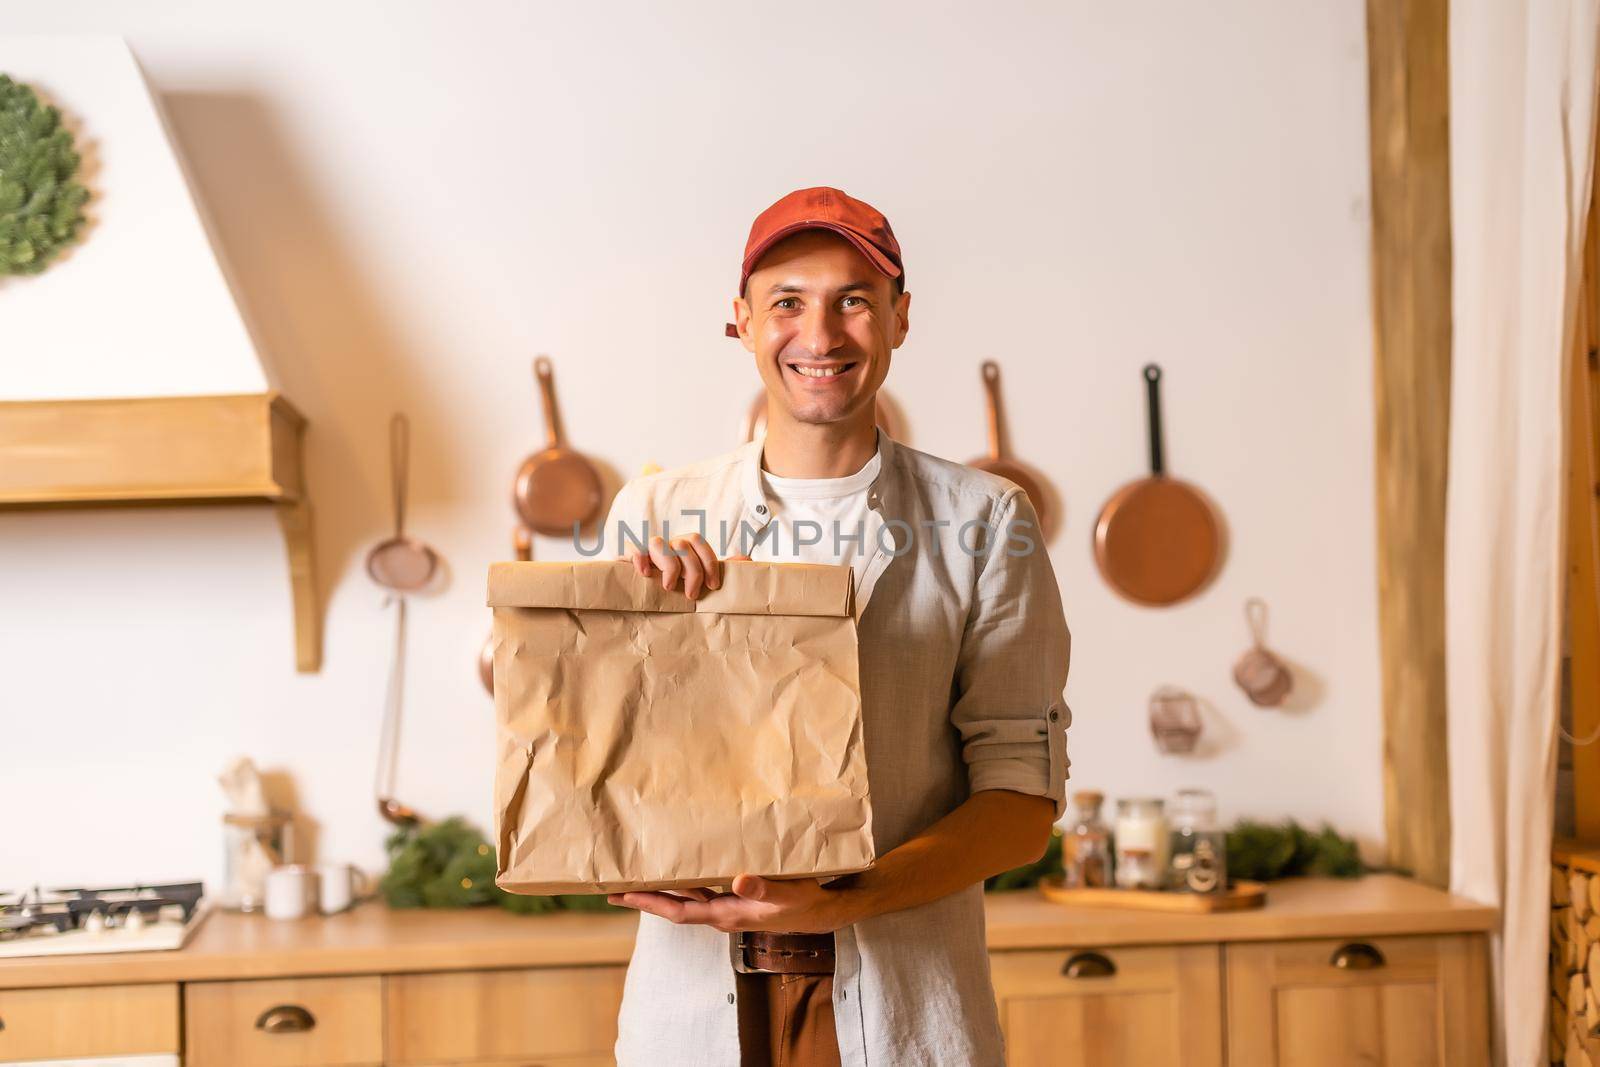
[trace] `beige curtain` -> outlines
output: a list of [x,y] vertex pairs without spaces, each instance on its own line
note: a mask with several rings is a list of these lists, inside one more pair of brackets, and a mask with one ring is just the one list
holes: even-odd
[[1454,0],[1450,9],[1450,90],[1454,335],[1446,564],[1447,676],[1453,891],[1500,906],[1504,920],[1494,948],[1494,987],[1500,1061],[1518,1067],[1545,1062],[1547,908],[1562,617],[1564,402],[1592,169],[1598,0]]

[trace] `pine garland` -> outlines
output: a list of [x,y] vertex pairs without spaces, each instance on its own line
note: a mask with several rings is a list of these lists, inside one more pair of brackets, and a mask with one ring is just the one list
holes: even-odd
[[80,163],[71,133],[61,126],[59,109],[43,105],[33,90],[0,73],[0,275],[38,273],[44,269],[67,243],[74,241],[84,220],[82,209],[90,194],[84,187],[71,180]]
[[1368,870],[1361,858],[1355,841],[1341,835],[1326,823],[1314,833],[1292,819],[1279,825],[1241,819],[1227,834],[1226,859],[1229,877],[1265,881],[1297,876],[1358,877]]
[[614,910],[601,895],[532,896],[508,893],[495,885],[496,862],[493,849],[478,830],[459,816],[424,827],[398,830],[385,841],[391,865],[379,884],[388,905],[398,908],[431,907],[469,907],[494,903],[518,914],[536,914],[559,910],[603,911]]

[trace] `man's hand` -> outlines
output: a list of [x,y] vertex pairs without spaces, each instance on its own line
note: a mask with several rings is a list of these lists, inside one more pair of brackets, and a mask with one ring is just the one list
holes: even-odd
[[609,903],[651,913],[676,923],[707,925],[722,931],[830,932],[875,916],[929,903],[1000,873],[1039,859],[1049,841],[1054,805],[1049,798],[1003,790],[981,790],[921,834],[880,856],[874,867],[823,887],[816,879],[766,879],[745,874],[734,878],[731,894],[715,894],[705,889],[681,889],[668,892],[633,892],[608,895]]
[[[667,541],[658,535],[651,537],[644,553],[635,548],[624,557],[633,563],[640,576],[646,578],[659,578],[663,590],[679,589],[691,600],[698,599],[703,592],[720,588],[722,581],[722,563],[704,537],[697,532]],[[748,560],[749,556],[735,556],[730,559]]]
[[817,879],[767,879],[750,875],[738,875],[733,881],[730,894],[713,894],[706,890],[681,890],[673,892],[631,892],[607,896],[611,904],[647,912],[678,924],[707,925],[724,932],[751,931],[771,931],[800,933],[829,933],[859,919],[852,906],[853,895],[848,890],[824,888]]

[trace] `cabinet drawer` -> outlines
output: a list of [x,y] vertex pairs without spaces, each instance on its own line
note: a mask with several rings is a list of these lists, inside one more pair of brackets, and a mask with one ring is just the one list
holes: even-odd
[[1222,1060],[1222,1023],[1220,950],[1213,945],[1075,949],[993,953],[991,968],[1011,1067],[1033,1067],[1037,1065],[1168,1064],[1183,1067],[1220,1067]]
[[359,1067],[383,1063],[382,980],[377,976],[197,983],[185,986],[186,1067]]
[[[602,1056],[593,1062],[607,1062],[616,1037],[616,1021],[621,1002],[625,967],[581,967],[573,968],[397,975],[385,979],[385,1012],[387,1063],[398,1065],[419,1065],[446,1062],[507,1060],[527,1063],[527,1057],[576,1057],[572,1067],[589,1064],[591,1056]],[[569,1060],[550,1059],[551,1067],[568,1067]]]
[[1312,1067],[1349,1063],[1438,1065],[1442,1067],[1470,1067],[1489,1063],[1486,945],[1482,934],[1309,940],[1227,945],[1225,951],[1228,991],[1229,1062],[1238,1067]]
[[176,1053],[179,1047],[179,998],[176,984],[0,990],[0,1062],[121,1055]]

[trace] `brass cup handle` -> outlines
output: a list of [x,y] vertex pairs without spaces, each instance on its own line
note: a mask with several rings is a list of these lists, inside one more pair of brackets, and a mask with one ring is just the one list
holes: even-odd
[[315,1025],[315,1019],[307,1009],[298,1005],[277,1005],[266,1010],[256,1019],[255,1028],[270,1034],[299,1033],[310,1031]]
[[1343,945],[1335,951],[1330,959],[1330,963],[1333,967],[1346,970],[1371,970],[1385,966],[1386,960],[1382,952],[1373,945],[1362,942],[1354,942]]
[[1108,957],[1098,952],[1086,951],[1076,953],[1069,957],[1063,965],[1061,973],[1066,977],[1074,979],[1110,977],[1115,975],[1116,967]]

